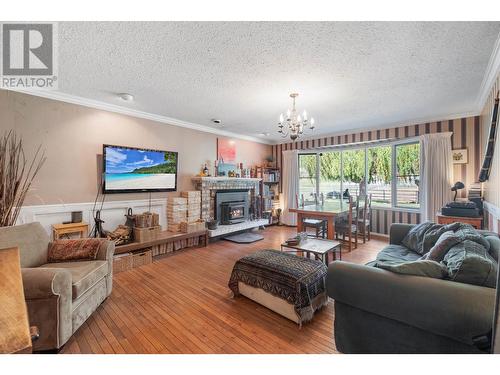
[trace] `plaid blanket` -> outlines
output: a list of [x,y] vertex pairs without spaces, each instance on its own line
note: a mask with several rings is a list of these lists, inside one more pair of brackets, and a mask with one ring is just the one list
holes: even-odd
[[305,258],[275,250],[262,250],[239,259],[235,264],[228,285],[233,292],[235,296],[239,296],[238,283],[240,281],[250,286],[261,289],[294,305],[295,311],[299,319],[299,325],[312,319],[315,311],[328,303],[328,297],[326,293],[326,280],[327,268],[322,262]]

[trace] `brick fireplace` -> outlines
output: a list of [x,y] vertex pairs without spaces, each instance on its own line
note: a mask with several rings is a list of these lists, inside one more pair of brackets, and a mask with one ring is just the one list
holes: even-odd
[[225,191],[248,191],[249,193],[248,208],[250,213],[249,218],[260,218],[260,203],[258,198],[259,194],[259,189],[260,179],[254,178],[240,178],[218,177],[197,177],[192,179],[196,189],[201,191],[201,218],[206,221],[211,219],[217,217],[216,208],[216,194]]

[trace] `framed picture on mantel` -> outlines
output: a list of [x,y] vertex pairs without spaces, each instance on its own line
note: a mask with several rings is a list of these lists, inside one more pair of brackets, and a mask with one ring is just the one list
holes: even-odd
[[225,163],[235,163],[236,157],[236,145],[234,140],[226,138],[217,138],[217,160],[222,161]]

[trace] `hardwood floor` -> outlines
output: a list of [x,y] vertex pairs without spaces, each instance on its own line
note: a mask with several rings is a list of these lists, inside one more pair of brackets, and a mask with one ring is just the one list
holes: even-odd
[[[272,248],[279,249],[280,242],[296,233],[294,228],[270,227],[260,233],[265,236],[264,240],[249,244],[236,244],[223,240],[211,244],[205,248],[187,249],[144,266],[114,275],[113,293],[82,326],[62,349],[61,353],[336,353],[333,337],[333,303],[319,311],[311,322],[304,325],[301,329],[294,323],[244,297],[232,298],[227,284],[234,262],[242,256],[261,249]],[[343,260],[362,263],[372,260],[377,252],[385,245],[384,241],[373,239],[349,253],[343,253]]]

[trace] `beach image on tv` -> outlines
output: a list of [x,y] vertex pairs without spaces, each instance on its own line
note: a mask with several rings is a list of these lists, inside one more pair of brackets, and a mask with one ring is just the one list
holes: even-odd
[[105,187],[106,191],[115,190],[173,189],[176,187],[176,176],[177,154],[173,152],[154,151],[105,146]]

